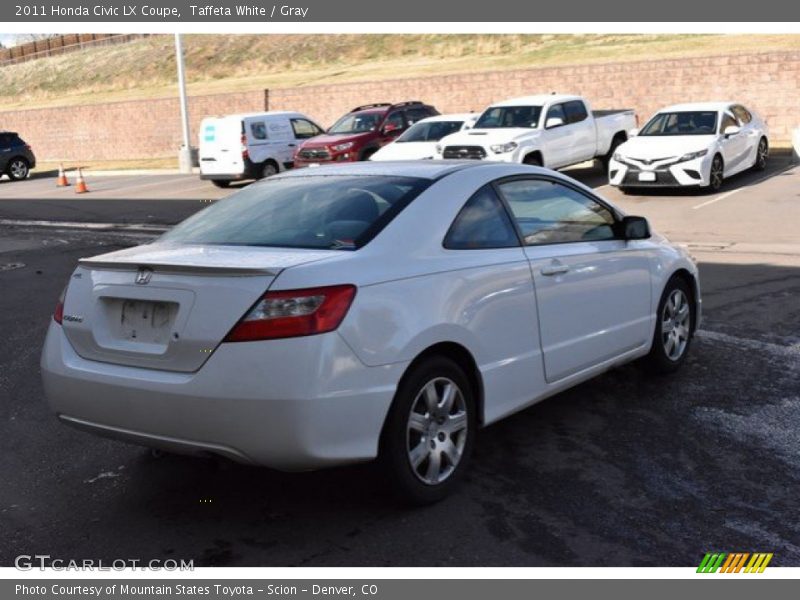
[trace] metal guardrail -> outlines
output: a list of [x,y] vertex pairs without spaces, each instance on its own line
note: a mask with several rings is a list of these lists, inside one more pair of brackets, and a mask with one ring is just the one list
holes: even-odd
[[64,34],[33,41],[9,48],[0,48],[0,67],[11,65],[47,57],[55,56],[92,47],[124,43],[149,36],[151,34]]

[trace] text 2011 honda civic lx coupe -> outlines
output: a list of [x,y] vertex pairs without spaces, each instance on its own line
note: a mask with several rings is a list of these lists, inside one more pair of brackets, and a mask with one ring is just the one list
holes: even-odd
[[92,432],[174,451],[210,453],[285,470],[302,470],[380,458],[401,492],[416,503],[443,498],[465,471],[477,429],[617,365],[642,357],[656,371],[672,371],[684,361],[701,314],[697,268],[686,252],[651,232],[644,218],[626,216],[588,188],[556,172],[521,164],[423,161],[362,163],[289,172],[250,186],[191,217],[153,243],[81,260],[55,312],[43,351],[42,372],[49,404],[63,422]]

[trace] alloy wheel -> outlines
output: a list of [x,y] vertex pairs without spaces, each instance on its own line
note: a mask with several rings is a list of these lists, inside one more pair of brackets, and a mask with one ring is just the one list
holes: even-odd
[[11,175],[14,179],[24,179],[28,174],[28,167],[26,163],[22,160],[16,160],[11,163],[9,167],[9,171]]
[[723,167],[721,159],[719,157],[715,157],[712,163],[710,174],[710,187],[715,191],[720,189],[722,185],[723,179]]
[[451,476],[459,463],[463,454],[467,438],[468,427],[467,406],[462,392],[456,383],[449,378],[439,377],[431,380],[423,386],[412,403],[407,423],[407,458],[416,477],[428,485],[438,485]]
[[673,361],[679,361],[685,350],[689,341],[691,312],[689,302],[683,290],[675,288],[669,296],[664,306],[661,325],[662,342],[666,356]]
[[759,143],[758,149],[757,164],[758,169],[762,170],[766,168],[766,164],[768,155],[768,149],[766,141],[763,138]]

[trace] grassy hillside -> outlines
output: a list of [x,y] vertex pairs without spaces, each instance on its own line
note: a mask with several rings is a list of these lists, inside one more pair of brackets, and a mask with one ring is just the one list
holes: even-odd
[[[347,81],[381,79],[413,75],[579,63],[800,48],[800,36],[718,35],[441,35],[187,35],[184,40],[189,91],[191,95]],[[169,96],[175,95],[175,67],[172,36],[154,36],[126,44],[99,48],[0,68],[0,105],[4,108],[49,106]]]

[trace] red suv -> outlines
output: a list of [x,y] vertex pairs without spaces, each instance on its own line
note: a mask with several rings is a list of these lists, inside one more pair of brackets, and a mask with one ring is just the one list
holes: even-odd
[[294,167],[300,167],[322,163],[365,160],[382,146],[392,141],[410,126],[421,119],[440,114],[435,108],[418,101],[411,101],[395,104],[384,103],[359,106],[342,117],[324,134],[309,139],[300,145],[294,155]]

